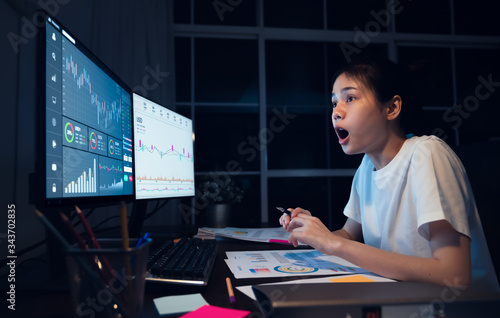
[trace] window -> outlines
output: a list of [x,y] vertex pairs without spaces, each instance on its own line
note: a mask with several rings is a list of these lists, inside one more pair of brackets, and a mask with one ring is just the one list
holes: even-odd
[[500,95],[497,91],[500,80],[500,35],[495,22],[493,5],[485,0],[478,0],[473,7],[464,0],[430,1],[404,1],[366,0],[353,2],[268,0],[225,1],[175,0],[174,4],[176,69],[176,110],[193,119],[196,135],[195,150],[198,175],[215,170],[224,170],[228,162],[235,163],[241,170],[236,177],[247,185],[250,193],[245,205],[248,210],[248,223],[270,222],[276,224],[275,205],[300,206],[311,210],[335,229],[345,222],[340,215],[348,198],[352,178],[363,155],[348,156],[343,153],[332,127],[330,94],[333,76],[341,65],[363,55],[383,55],[414,68],[414,85],[422,114],[415,117],[414,128],[441,137],[451,146],[500,138],[500,132],[495,122],[499,113]]
[[395,9],[396,32],[414,33],[451,34],[451,20],[450,1],[418,0],[420,1],[400,1]]
[[209,107],[201,105],[195,107],[195,117],[196,122],[195,129],[195,171],[230,171],[234,168],[227,168],[235,165],[245,171],[258,171],[260,159],[258,155],[260,149],[256,141],[259,135],[258,118],[258,110],[257,106],[217,106]]
[[269,0],[267,1],[263,1],[264,9],[264,26],[267,27],[294,28],[300,28],[323,29],[323,0],[311,0],[307,1],[295,0]]
[[377,30],[382,32],[386,31],[388,24],[388,18],[384,18],[387,12],[385,0],[363,0],[359,1],[326,1],[327,27],[329,30],[372,31],[371,27],[376,27],[372,30]]
[[195,40],[195,64],[194,68],[195,84],[195,102],[217,102],[256,103],[258,98],[257,89],[257,42],[252,40],[200,38]]
[[190,101],[191,97],[191,51],[190,38],[175,38],[175,56],[176,78],[176,100],[179,102],[186,102]]
[[500,35],[500,29],[498,26],[498,11],[493,2],[486,0],[475,0],[472,4],[470,1],[462,0],[458,1],[454,0],[455,26],[456,34],[473,35],[493,35],[497,36]]
[[453,110],[452,115],[448,116],[448,123],[457,128],[460,132],[460,143],[464,144],[481,142],[500,137],[500,130],[496,122],[499,113],[498,108],[500,104],[499,84],[500,82],[500,62],[497,60],[500,55],[500,50],[472,49],[456,49],[457,84],[457,102]]
[[203,25],[204,24],[211,25],[254,26],[256,25],[256,0],[232,0],[234,1],[218,0],[209,1],[203,0],[194,0],[194,23]]

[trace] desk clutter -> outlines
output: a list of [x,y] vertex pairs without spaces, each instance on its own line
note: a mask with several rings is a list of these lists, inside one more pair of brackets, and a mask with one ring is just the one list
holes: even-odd
[[169,296],[153,299],[159,315],[177,315],[181,314],[180,318],[204,318],[208,317],[227,318],[241,318],[246,317],[251,313],[248,311],[226,308],[209,305],[205,300],[201,294],[186,294],[188,295]]
[[[60,217],[76,243],[72,245],[42,212],[35,208],[35,213],[40,220],[65,249],[68,283],[75,316],[86,315],[108,317],[138,317],[142,314],[145,282],[146,262],[151,240],[146,236],[136,239],[130,239],[128,234],[126,205],[122,202],[120,208],[121,230],[121,239],[109,239],[97,238],[80,209],[75,205],[76,211],[88,235],[89,239],[85,241],[67,215],[61,212]],[[97,306],[90,306],[88,302],[92,303],[96,302]],[[104,299],[101,295],[106,295]]]
[[[151,241],[146,235],[139,239],[129,240],[127,231],[122,232],[122,239],[113,240],[113,246],[108,246],[108,240],[94,240],[97,244],[101,243],[103,247],[91,249],[79,239],[80,247],[75,249],[59,236],[61,241],[68,249],[69,260],[75,260],[70,267],[79,275],[84,275],[78,281],[91,283],[89,288],[75,285],[71,288],[73,296],[78,294],[77,303],[93,292],[109,289],[105,283],[110,277],[98,277],[99,271],[95,272],[93,262],[98,259],[103,261],[105,273],[124,273],[129,277],[143,277],[140,272],[148,273],[146,279],[188,285],[191,281],[206,288],[215,265],[216,251],[221,243],[236,242],[241,251],[225,250],[225,259],[219,259],[218,269],[233,273],[234,279],[227,278],[224,287],[228,290],[212,289],[228,300],[226,307],[219,301],[207,302],[201,294],[187,294],[155,298],[153,302],[159,316],[190,318],[204,317],[235,318],[254,316],[255,312],[248,311],[246,305],[238,306],[248,299],[258,308],[259,316],[272,318],[287,317],[399,317],[500,317],[500,295],[496,293],[484,293],[424,283],[399,282],[376,275],[341,258],[325,254],[313,249],[283,247],[286,236],[281,228],[254,229],[226,228],[222,229],[201,231],[206,235],[212,234],[213,238],[185,237],[178,240],[162,242],[146,256]],[[117,304],[108,308],[110,316],[117,313],[124,317],[141,316],[144,279],[139,282],[130,282],[134,288],[126,288],[124,293],[114,295],[110,304]],[[42,222],[57,234],[41,212],[36,211]],[[262,283],[265,278],[274,278],[282,280],[274,283]],[[238,284],[239,279],[251,280],[249,285]],[[113,267],[116,259],[117,270],[108,270],[108,261]],[[141,249],[147,251],[138,256]],[[234,294],[233,285],[239,294]],[[106,252],[113,247],[113,253]],[[211,294],[205,294],[208,300]]]
[[[316,317],[427,317],[500,317],[500,295],[495,293],[485,293],[468,290],[459,290],[444,286],[413,282],[400,282],[376,275],[339,257],[324,254],[308,247],[290,248],[287,244],[287,233],[281,228],[239,228],[227,227],[222,229],[210,228],[200,228],[197,237],[216,239],[219,245],[228,244],[229,250],[222,248],[224,257],[218,260],[218,269],[224,263],[233,275],[232,279],[233,293],[228,291],[227,297],[236,297],[239,304],[247,300],[259,308],[251,312],[252,317],[258,312],[257,316],[269,318]],[[208,312],[218,308],[210,308],[215,302],[194,308],[189,314],[205,312],[209,318]],[[229,316],[218,314],[213,317],[245,317],[227,308]],[[185,315],[181,317],[198,317]],[[247,309],[246,306],[236,307]]]

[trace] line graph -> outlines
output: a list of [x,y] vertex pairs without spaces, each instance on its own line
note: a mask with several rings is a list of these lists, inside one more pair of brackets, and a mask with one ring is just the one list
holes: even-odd
[[141,176],[139,176],[135,177],[139,180],[152,181],[161,181],[180,182],[194,182],[194,180],[189,178],[188,179],[178,178],[177,178],[173,176],[169,178],[170,177],[164,177],[160,175],[160,176],[153,177],[145,175]]
[[160,194],[164,192],[168,193],[177,192],[182,192],[191,191],[195,189],[191,186],[184,186],[186,187],[172,185],[174,186],[172,186],[158,187],[152,184],[143,184],[141,188],[137,189],[138,192],[142,194],[147,193],[160,193]]
[[123,170],[122,162],[120,161],[105,157],[100,157],[98,166],[99,180],[99,190],[102,195],[116,195],[123,194],[124,189]]
[[147,146],[149,145],[144,144],[140,138],[138,147],[136,147],[136,151],[146,151],[150,153],[150,154],[154,154],[155,153],[160,156],[161,160],[165,156],[173,156],[178,157],[180,161],[186,160],[191,162],[194,160],[193,159],[192,155],[188,152],[186,152],[186,148],[182,147],[182,152],[175,149],[173,144],[172,146],[165,151],[160,150],[159,148],[153,145]]
[[176,196],[194,195],[194,164],[192,130],[191,121],[184,117],[159,105],[134,94],[134,142],[136,170],[136,194],[138,198],[162,198]]

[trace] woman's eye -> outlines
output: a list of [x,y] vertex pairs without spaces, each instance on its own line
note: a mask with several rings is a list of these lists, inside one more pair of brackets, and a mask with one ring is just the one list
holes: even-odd
[[337,105],[337,102],[336,101],[332,101],[332,106],[334,109]]
[[347,98],[347,102],[352,102],[355,98],[351,96],[350,96]]

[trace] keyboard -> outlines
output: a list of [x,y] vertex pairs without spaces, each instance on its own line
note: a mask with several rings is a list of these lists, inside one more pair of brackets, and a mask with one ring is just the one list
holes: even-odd
[[215,239],[204,239],[183,237],[178,241],[168,240],[164,242],[159,246],[151,249],[147,263],[147,270],[146,281],[151,281],[167,283],[204,286],[207,285],[216,257],[216,246],[217,244]]

